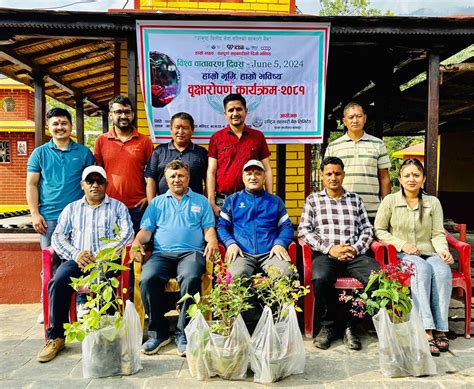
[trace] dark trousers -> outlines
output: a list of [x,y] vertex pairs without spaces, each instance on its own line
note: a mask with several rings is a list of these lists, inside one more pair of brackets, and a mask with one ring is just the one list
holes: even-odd
[[75,261],[69,260],[62,263],[57,270],[53,278],[48,285],[49,301],[50,328],[46,331],[49,339],[64,338],[64,331],[63,324],[69,322],[69,312],[71,297],[74,291],[74,290],[70,285],[71,281],[71,277],[77,278],[84,274],[80,269]]
[[[205,259],[200,252],[189,252],[167,253],[154,253],[143,266],[140,281],[140,290],[145,309],[149,318],[149,322],[148,331],[150,336],[158,338],[167,338],[169,335],[169,324],[165,316],[167,304],[165,302],[165,286],[169,279],[176,277],[180,287],[180,293],[182,297],[187,293],[193,295],[200,291],[201,283],[201,278],[205,271]],[[188,308],[194,302],[188,299],[181,307],[177,327],[178,331],[184,333],[184,329],[189,320],[186,312]]]
[[343,322],[337,324],[344,324],[348,322],[353,324],[357,321],[349,311],[349,307],[338,301],[338,291],[333,287],[338,277],[351,277],[355,278],[366,286],[372,270],[377,271],[381,268],[376,260],[365,255],[360,255],[349,261],[340,261],[327,255],[317,253],[313,253],[312,272],[312,280],[315,297],[315,322],[318,327],[319,324],[332,325],[336,322]]
[[[135,236],[137,235],[140,230],[140,225],[143,215],[145,211],[138,207],[136,208],[130,208],[128,209],[131,219]],[[135,280],[133,268],[133,263],[131,263],[126,266],[130,267],[129,284],[129,297],[130,301],[134,302],[134,288]]]

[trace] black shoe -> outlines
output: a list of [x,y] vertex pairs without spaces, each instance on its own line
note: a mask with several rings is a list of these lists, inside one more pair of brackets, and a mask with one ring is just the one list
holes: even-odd
[[335,340],[336,338],[336,331],[334,327],[330,326],[323,325],[320,331],[313,341],[314,346],[320,349],[324,349],[325,350],[329,348],[331,344],[331,342]]
[[360,339],[356,334],[354,328],[351,326],[347,326],[344,331],[343,342],[344,345],[350,350],[359,350],[362,348]]

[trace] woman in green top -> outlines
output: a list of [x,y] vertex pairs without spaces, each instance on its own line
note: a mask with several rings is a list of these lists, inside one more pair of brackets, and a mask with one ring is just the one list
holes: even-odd
[[423,191],[422,187],[426,179],[424,168],[419,159],[409,159],[404,161],[400,168],[399,179],[401,190],[384,198],[378,210],[375,221],[375,235],[379,240],[394,245],[398,253],[398,258],[415,265],[415,274],[411,280],[411,288],[414,304],[421,316],[427,335],[432,355],[439,356],[440,351],[447,351],[449,347],[449,342],[445,334],[448,330],[448,313],[452,287],[452,277],[449,265],[453,263],[453,258],[448,249],[443,224],[443,214],[440,202],[436,197],[427,195]]

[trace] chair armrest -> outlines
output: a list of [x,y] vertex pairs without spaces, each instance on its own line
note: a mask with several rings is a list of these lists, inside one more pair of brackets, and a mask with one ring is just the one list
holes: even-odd
[[470,271],[471,253],[471,246],[464,242],[459,241],[452,235],[448,232],[446,232],[446,238],[449,246],[459,252],[459,262],[458,271],[470,277],[471,269]]
[[290,259],[290,263],[295,266],[296,266],[297,257],[296,254],[296,249],[297,247],[295,242],[291,242],[288,247],[288,252]]
[[374,240],[371,244],[370,247],[374,254],[375,259],[376,259],[380,266],[384,265],[385,256],[385,252],[384,245],[383,245],[379,242]]
[[53,258],[55,254],[55,253],[54,249],[50,246],[42,250],[42,264],[43,278],[44,282],[48,283],[52,278],[53,276]]
[[302,249],[303,257],[303,273],[304,285],[307,286],[311,285],[312,273],[312,251],[310,246],[304,241],[298,238],[298,242]]
[[396,247],[388,243],[380,241],[377,241],[377,243],[383,246],[387,251],[387,255],[388,263],[393,265],[397,265],[398,263],[397,252]]

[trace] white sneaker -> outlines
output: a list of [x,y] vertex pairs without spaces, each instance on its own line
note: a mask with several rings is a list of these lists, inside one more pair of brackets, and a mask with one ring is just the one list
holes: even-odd
[[85,304],[78,304],[77,307],[77,318],[80,319],[82,318],[89,313],[90,310],[83,305]]
[[38,315],[37,319],[37,323],[40,324],[44,324],[44,318],[43,311]]

